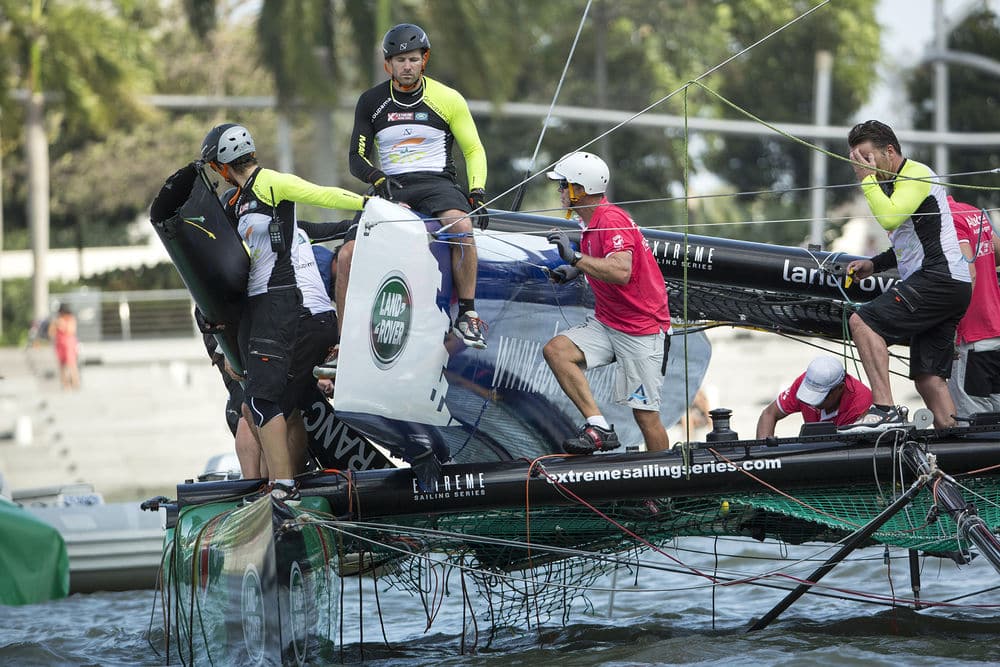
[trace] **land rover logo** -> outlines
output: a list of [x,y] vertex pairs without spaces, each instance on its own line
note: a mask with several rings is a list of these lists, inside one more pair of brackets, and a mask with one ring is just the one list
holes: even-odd
[[244,643],[251,664],[257,664],[263,659],[265,637],[265,621],[262,590],[259,576],[256,567],[251,563],[246,566],[242,582],[241,593],[241,613],[243,629]]
[[293,561],[289,577],[288,599],[290,622],[292,633],[292,642],[297,665],[303,665],[306,661],[306,651],[308,636],[310,611],[308,606],[305,580],[298,561]]
[[407,342],[411,323],[411,297],[409,289],[401,274],[395,273],[389,275],[383,282],[376,293],[372,308],[370,324],[370,346],[376,365],[383,370],[390,368],[402,354]]

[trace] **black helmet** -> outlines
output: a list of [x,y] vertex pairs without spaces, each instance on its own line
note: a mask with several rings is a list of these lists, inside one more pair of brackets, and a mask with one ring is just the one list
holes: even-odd
[[384,58],[387,59],[397,54],[419,49],[423,52],[427,52],[430,48],[429,39],[424,31],[417,25],[405,23],[393,27],[384,36],[382,45]]
[[241,125],[230,123],[225,123],[212,128],[203,141],[201,149],[201,156],[204,161],[228,164],[238,158],[255,152],[255,147],[252,137],[247,129]]

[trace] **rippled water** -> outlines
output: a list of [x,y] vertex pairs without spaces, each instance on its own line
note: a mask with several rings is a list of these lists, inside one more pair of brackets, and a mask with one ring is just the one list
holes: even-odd
[[[956,606],[919,611],[867,605],[860,601],[806,595],[768,629],[747,635],[750,620],[765,613],[784,592],[749,586],[718,587],[714,591],[698,576],[643,571],[638,583],[622,574],[597,581],[586,605],[577,603],[567,626],[552,621],[540,630],[502,629],[490,640],[481,626],[475,655],[461,655],[462,609],[459,594],[447,597],[430,630],[425,632],[425,614],[420,600],[398,591],[379,591],[384,623],[380,623],[370,580],[363,585],[364,601],[358,603],[356,579],[345,586],[345,650],[312,646],[309,663],[358,662],[374,665],[535,665],[558,660],[559,667],[644,664],[773,665],[829,664],[844,665],[953,665],[995,663],[1000,632],[1000,606],[1000,591],[987,592],[955,602]],[[160,665],[166,662],[159,602],[152,591],[74,595],[64,600],[22,607],[0,607],[0,665]],[[776,545],[691,538],[669,553],[705,571],[764,572],[775,568],[804,577],[831,553],[818,547],[782,548]],[[949,561],[926,559],[922,570],[923,600],[943,600],[1000,586],[1000,577],[982,558],[960,569]],[[844,590],[889,596],[892,592],[880,549],[863,549],[854,560],[841,564],[824,582],[833,596]],[[905,552],[894,552],[891,571],[896,596],[911,595]],[[774,562],[781,555],[811,559],[804,563]],[[360,645],[359,604],[364,607],[364,643]],[[383,624],[392,648],[380,641]],[[170,663],[182,664],[174,651]]]

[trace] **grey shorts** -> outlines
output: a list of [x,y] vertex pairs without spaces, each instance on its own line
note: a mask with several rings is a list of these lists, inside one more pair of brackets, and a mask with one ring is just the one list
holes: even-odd
[[627,335],[603,324],[589,316],[586,322],[563,332],[584,354],[586,368],[595,368],[616,362],[614,399],[618,404],[640,410],[660,411],[660,393],[663,377],[661,372],[666,332],[637,336]]

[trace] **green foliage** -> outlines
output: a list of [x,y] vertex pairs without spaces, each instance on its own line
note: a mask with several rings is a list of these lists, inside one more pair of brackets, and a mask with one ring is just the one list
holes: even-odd
[[4,280],[2,284],[2,308],[0,312],[3,322],[3,334],[0,338],[0,345],[22,345],[26,343],[31,322],[32,304],[31,280],[25,279]]
[[[613,168],[612,195],[648,226],[672,227],[683,222],[687,156],[682,132],[630,124],[593,143],[609,125],[552,119],[534,165],[529,164],[541,131],[541,119],[504,116],[501,102],[528,102],[544,107],[552,101],[586,3],[581,0],[497,2],[493,0],[337,0],[265,1],[253,6],[212,0],[166,0],[162,2],[62,0],[44,3],[43,87],[64,97],[48,106],[47,129],[50,138],[52,241],[57,246],[120,241],[126,225],[145,216],[147,207],[168,173],[195,157],[206,130],[218,122],[236,120],[252,128],[262,163],[277,166],[277,117],[272,109],[147,109],[138,102],[141,93],[259,96],[277,94],[291,122],[295,172],[313,180],[359,190],[364,186],[346,176],[345,147],[355,95],[379,77],[377,51],[386,22],[419,22],[432,38],[429,74],[460,90],[467,98],[497,101],[498,116],[476,118],[489,158],[491,195],[516,187],[529,167],[536,174],[564,153],[584,146],[604,156]],[[653,112],[684,114],[682,86],[816,4],[818,0],[703,0],[594,0],[556,102],[584,108],[609,108],[632,114],[651,105]],[[833,122],[842,122],[858,109],[872,83],[879,34],[872,4],[864,0],[838,0],[723,67],[703,82],[764,118],[808,123],[811,119],[813,59],[818,46],[835,52]],[[708,154],[691,169],[714,172],[736,191],[782,189],[805,184],[809,151],[778,139],[765,141],[700,135]],[[2,119],[5,224],[8,245],[25,242],[26,178],[21,147],[22,107],[5,103]],[[25,85],[33,26],[25,0],[0,0],[0,92]],[[805,194],[786,194],[736,199],[715,212],[718,221],[751,221],[762,214],[801,219]],[[686,111],[693,116],[736,118],[735,113],[707,94],[691,90]],[[553,209],[559,201],[543,178],[533,179],[523,207]],[[800,239],[806,231],[793,229],[769,240]],[[339,109],[334,124],[323,123],[326,107]],[[765,226],[746,225],[747,233],[756,236]],[[332,153],[332,165],[314,157]],[[691,206],[702,222],[708,213]],[[495,205],[510,205],[509,195]]]
[[[814,107],[815,54],[822,49],[831,52],[834,62],[832,80],[830,124],[847,124],[866,99],[875,77],[879,39],[879,31],[874,14],[874,4],[866,0],[846,0],[824,7],[794,26],[781,32],[725,67],[720,73],[717,91],[736,105],[768,121],[812,123]],[[731,184],[740,192],[763,192],[743,198],[748,203],[762,198],[773,200],[763,208],[775,210],[790,206],[801,213],[806,209],[809,192],[786,192],[792,188],[808,187],[811,168],[812,150],[777,135],[765,138],[718,137],[704,160],[708,169]],[[733,10],[740,9],[739,20],[732,20],[733,51],[744,48],[818,3],[810,2],[773,3],[766,0],[747,0],[731,4]],[[827,192],[828,203],[837,203],[854,194],[846,189],[834,189]],[[846,179],[851,173],[832,164],[827,166],[834,181],[841,174]],[[748,120],[734,110],[725,108],[722,115],[728,118]],[[771,242],[788,242],[787,235],[775,234]],[[799,239],[808,235],[808,223],[803,223]],[[843,145],[831,145],[832,152],[843,153]]]
[[302,0],[292,3],[281,0],[264,0],[259,19],[256,23],[260,47],[259,56],[262,63],[273,75],[280,102],[286,106],[296,101],[314,105],[335,103],[339,90],[339,79],[335,57],[337,52],[334,27],[335,8],[333,0]]
[[[995,132],[1000,110],[1000,99],[997,94],[997,79],[977,69],[959,65],[949,65],[949,129],[958,132]],[[950,50],[974,54],[1000,62],[1000,17],[984,7],[970,13],[948,36],[948,46]],[[949,177],[953,197],[980,207],[993,208],[1000,207],[1000,190],[996,174]],[[908,93],[914,112],[915,127],[922,129],[932,129],[934,122],[933,66],[928,64],[916,68],[907,82]],[[960,150],[951,150],[949,157],[949,171],[954,174],[983,171],[1000,167],[1000,148],[964,147]],[[929,147],[908,151],[905,145],[904,150],[920,160],[931,162],[933,148]],[[961,189],[962,185],[985,186],[991,190]]]

